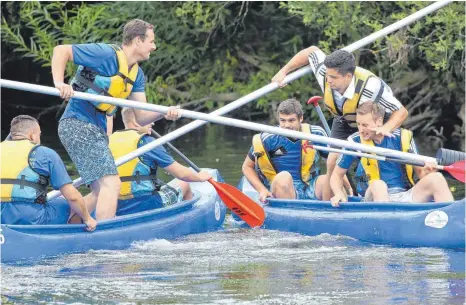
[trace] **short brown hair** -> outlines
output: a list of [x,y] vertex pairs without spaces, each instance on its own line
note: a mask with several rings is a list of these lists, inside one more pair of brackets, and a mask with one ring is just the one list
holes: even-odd
[[133,19],[125,24],[123,30],[123,44],[125,45],[129,45],[132,41],[134,38],[139,37],[143,40],[145,40],[147,30],[155,28],[154,27],[154,26],[140,19]]
[[39,124],[38,120],[28,115],[19,115],[12,119],[10,126],[10,133],[12,137],[18,136],[20,134],[24,134],[32,128]]
[[372,114],[372,117],[374,121],[375,121],[380,118],[384,118],[385,111],[383,107],[377,103],[376,103],[372,101],[368,101],[359,105],[359,106],[356,111],[357,114],[364,115],[370,113]]
[[134,122],[135,118],[135,115],[133,109],[128,107],[125,107],[121,109],[122,120],[124,124],[126,129],[127,124],[130,123]]
[[277,111],[277,117],[279,113],[280,114],[286,114],[284,115],[296,114],[300,119],[303,115],[303,110],[301,104],[295,99],[287,99],[279,104]]

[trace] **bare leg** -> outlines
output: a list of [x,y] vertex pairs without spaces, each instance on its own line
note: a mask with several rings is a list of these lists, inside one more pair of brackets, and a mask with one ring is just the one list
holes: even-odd
[[[97,182],[94,188],[97,191],[92,191],[84,197],[84,201],[89,212],[90,213],[92,213],[95,209],[96,208],[99,189],[98,190],[98,186]],[[68,221],[69,224],[81,224],[82,220],[75,212],[71,210],[70,215],[70,217]]]
[[272,182],[271,189],[271,191],[275,198],[294,199],[296,198],[296,193],[293,184],[293,180],[291,174],[285,171],[278,174],[277,174]]
[[334,195],[331,189],[330,184],[330,179],[334,169],[336,165],[337,160],[340,154],[336,153],[329,153],[327,160],[327,171],[325,176],[328,187],[323,188],[322,199],[327,201],[331,199]]
[[454,200],[453,196],[449,188],[446,180],[441,173],[435,172],[437,173],[431,173],[423,177],[413,188],[413,202],[426,202],[434,199],[435,202],[450,202]]
[[327,179],[326,175],[320,175],[317,179],[315,185],[315,195],[318,200],[323,200],[327,201],[331,199],[329,198],[324,198],[323,195],[329,192],[326,188],[330,189],[330,184],[326,181],[328,181],[328,177]]
[[176,184],[180,186],[182,191],[183,196],[183,200],[189,200],[193,198],[193,194],[190,187],[189,183],[176,179]]
[[370,182],[367,191],[366,189],[365,197],[366,201],[383,202],[387,202],[389,201],[388,188],[387,184],[384,181],[380,180],[375,180],[371,182]]
[[121,183],[120,179],[118,175],[107,175],[97,180],[91,184],[91,188],[94,193],[97,182],[98,186],[98,194],[97,198],[96,219],[99,220],[107,219],[115,217],[117,206],[117,202],[120,190]]

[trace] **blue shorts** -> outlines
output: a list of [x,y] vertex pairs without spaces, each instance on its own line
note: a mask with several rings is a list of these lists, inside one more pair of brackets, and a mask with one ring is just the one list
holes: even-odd
[[133,198],[125,200],[119,200],[117,209],[116,216],[120,216],[165,207],[182,201],[183,194],[180,186],[170,183],[171,189],[165,185],[161,187],[160,191],[152,195],[146,195]]
[[60,197],[50,201],[45,204],[30,203],[22,202],[12,202],[0,204],[1,206],[1,223],[4,224],[31,225],[60,224],[67,224],[70,213],[70,208],[67,202],[64,198]]
[[300,199],[317,200],[315,193],[316,183],[317,180],[319,176],[315,176],[309,181],[309,185],[308,185],[301,181],[293,181],[293,183],[295,190],[296,195],[296,199]]
[[107,175],[118,175],[118,173],[113,156],[108,146],[108,136],[100,129],[95,125],[73,118],[68,118],[59,121],[58,132],[59,138],[77,169],[79,174],[86,184],[90,184],[95,181]]

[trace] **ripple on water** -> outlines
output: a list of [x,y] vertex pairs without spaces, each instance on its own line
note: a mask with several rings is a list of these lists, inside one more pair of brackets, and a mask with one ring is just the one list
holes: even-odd
[[430,248],[395,248],[362,243],[350,238],[325,234],[313,237],[267,230],[256,230],[232,228],[225,231],[188,236],[174,240],[155,240],[144,242],[135,242],[130,249],[123,251],[92,251],[45,260],[36,265],[2,266],[2,292],[12,303],[20,304],[147,304],[349,304],[464,304],[464,253]]

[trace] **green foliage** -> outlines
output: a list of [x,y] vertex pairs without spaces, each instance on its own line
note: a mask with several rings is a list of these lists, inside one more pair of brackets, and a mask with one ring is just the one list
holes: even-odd
[[[317,45],[326,52],[341,48],[401,19],[430,4],[425,2],[277,2],[100,2],[96,3],[74,2],[20,2],[18,15],[12,14],[8,19],[2,16],[2,41],[19,53],[29,57],[49,67],[54,45],[61,44],[100,42],[120,42],[123,23],[134,18],[139,18],[154,24],[158,49],[142,67],[148,77],[147,88],[148,101],[159,104],[185,104],[197,110],[212,110],[266,85],[277,71],[298,51],[311,45]],[[397,96],[410,110],[411,117],[407,125],[426,133],[437,133],[446,115],[456,114],[464,103],[464,5],[460,2],[454,2],[384,39],[378,40],[354,53],[360,65],[371,70],[389,83]],[[272,112],[277,102],[293,96],[304,102],[311,96],[322,93],[313,76],[308,76],[243,107],[235,115],[246,117],[261,113],[273,118]],[[318,119],[313,110],[307,109],[312,122]],[[66,75],[71,76],[74,68],[71,64]],[[425,118],[430,116],[431,120],[425,125]]]

